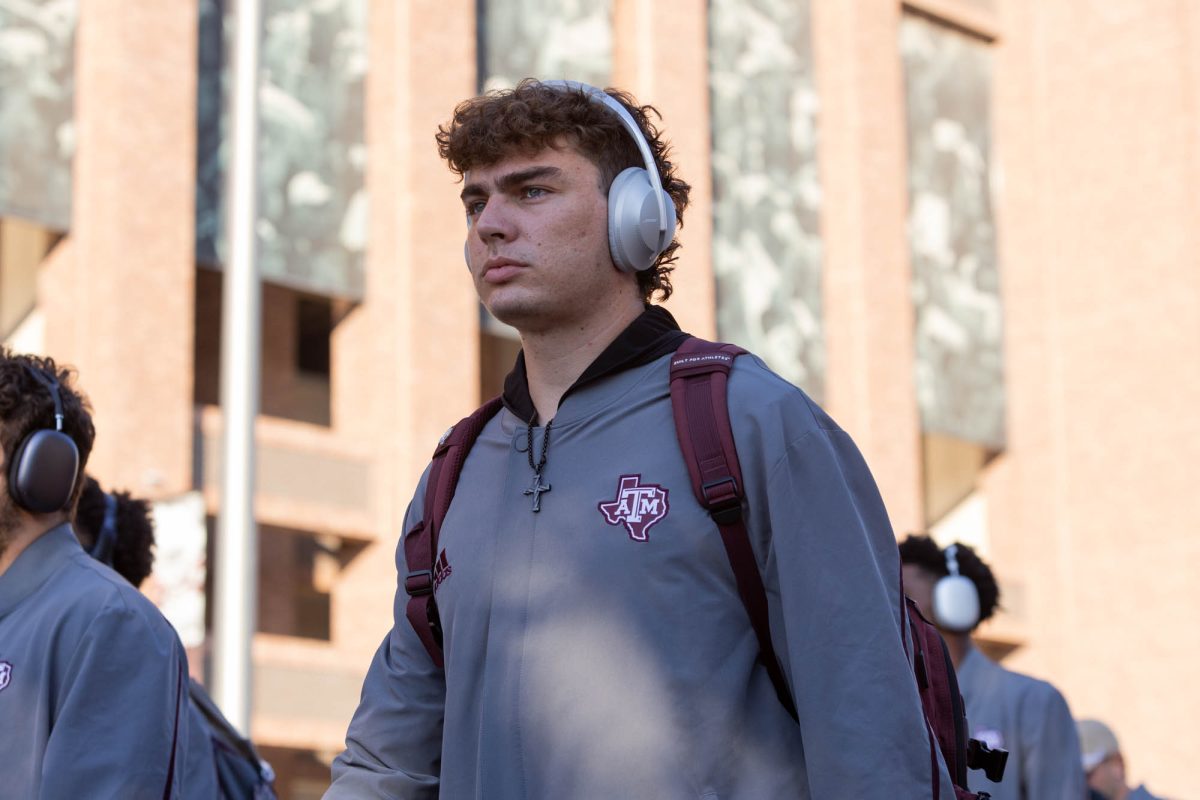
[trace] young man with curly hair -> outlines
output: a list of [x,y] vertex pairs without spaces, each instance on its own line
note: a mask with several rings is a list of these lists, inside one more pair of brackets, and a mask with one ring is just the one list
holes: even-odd
[[[751,356],[738,357],[728,380],[728,403],[744,483],[746,528],[768,597],[771,639],[796,710],[793,717],[769,677],[717,525],[695,498],[673,422],[668,379],[673,354],[688,337],[653,297],[666,298],[678,246],[673,237],[689,198],[651,113],[624,92],[525,80],[517,88],[466,100],[437,134],[438,150],[462,183],[467,265],[480,299],[495,317],[520,331],[522,350],[504,386],[503,407],[486,423],[463,463],[460,481],[440,530],[433,579],[445,667],[438,667],[406,614],[412,566],[400,544],[395,621],[371,665],[327,798],[722,798],[951,798],[954,792],[930,745],[902,635],[898,556],[885,511],[867,467],[848,437],[810,400]],[[424,519],[426,472],[408,509],[406,533]]]
[[[999,607],[999,587],[989,566],[968,546],[958,542],[944,550],[927,535],[910,535],[900,545],[905,591],[920,607],[924,615],[940,627],[954,663],[972,737],[1010,753],[1003,778],[996,786],[977,779],[994,800],[1057,800],[1086,797],[1085,779],[1080,766],[1080,744],[1066,698],[1050,683],[1005,669],[984,655],[971,641],[971,633]],[[973,585],[977,602],[962,618],[950,605],[959,602],[950,594],[938,593],[939,581],[951,575],[952,570]]]
[[82,489],[82,473],[93,445],[94,429],[85,399],[72,385],[70,373],[50,359],[14,354],[0,347],[0,721],[0,764],[4,764],[0,795],[17,798],[201,798],[185,786],[179,769],[188,758],[203,759],[207,741],[190,741],[185,718],[187,660],[177,635],[153,604],[120,577],[88,556],[79,545],[70,522]]

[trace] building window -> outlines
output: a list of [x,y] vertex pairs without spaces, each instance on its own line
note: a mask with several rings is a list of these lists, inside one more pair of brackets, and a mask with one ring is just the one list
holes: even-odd
[[613,19],[612,0],[598,0],[586,3],[563,3],[558,0],[481,0],[478,4],[477,30],[479,61],[479,83],[482,90],[511,87],[524,77],[544,79],[572,79],[598,86],[607,85],[611,78],[613,58]]
[[326,641],[331,640],[331,593],[342,569],[362,548],[361,544],[337,536],[268,525],[259,525],[259,542],[258,632]]
[[915,309],[915,381],[923,442],[926,519],[931,526],[956,510],[972,495],[983,468],[1005,445],[1005,396],[1003,366],[1003,318],[992,198],[991,107],[992,55],[987,41],[920,14],[908,13],[900,26],[900,45],[905,71],[909,175],[909,233]]
[[764,358],[775,371],[819,400],[824,394],[826,352],[822,319],[822,246],[819,228],[820,188],[817,171],[817,98],[812,57],[810,1],[776,4],[762,1],[713,0],[709,3],[710,79],[713,149],[713,261],[717,287],[717,326],[720,339],[740,343]]
[[296,364],[298,371],[307,375],[329,379],[331,373],[330,362],[331,340],[334,324],[334,313],[333,304],[330,298],[297,296],[296,316]]
[[[352,299],[362,299],[368,210],[364,102],[368,57],[367,0],[325,0],[321,2],[265,2],[261,51],[259,162],[258,173],[257,268],[266,280],[305,291]],[[225,259],[223,194],[227,149],[224,142],[228,129],[226,90],[230,85],[228,41],[234,28],[231,0],[199,0],[197,116],[196,260],[215,268]]]
[[[349,301],[340,301],[272,284],[264,284],[262,294],[262,331],[260,411],[264,415],[328,426],[332,420],[331,343],[337,324],[350,306]],[[195,364],[194,392],[197,405],[220,405],[220,362],[222,274],[209,269],[197,268],[194,352]]]
[[72,194],[72,164],[75,146],[75,39],[78,16],[78,2],[0,2],[0,139],[0,217],[18,216],[57,231],[66,231],[70,226]]

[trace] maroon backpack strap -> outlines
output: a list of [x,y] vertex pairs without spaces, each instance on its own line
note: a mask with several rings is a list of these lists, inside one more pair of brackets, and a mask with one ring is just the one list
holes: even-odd
[[739,593],[759,643],[761,659],[783,705],[793,717],[797,717],[793,699],[771,641],[766,593],[743,519],[744,486],[730,422],[727,400],[727,381],[734,359],[747,351],[737,346],[710,342],[692,337],[681,345],[671,362],[670,390],[677,435],[696,498],[718,525]]
[[403,585],[409,597],[406,609],[406,615],[437,667],[444,667],[441,632],[435,598],[433,566],[436,558],[439,533],[453,497],[466,457],[485,425],[502,407],[501,399],[497,396],[459,422],[443,436],[433,454],[426,486],[423,518],[405,535],[404,550],[408,572]]

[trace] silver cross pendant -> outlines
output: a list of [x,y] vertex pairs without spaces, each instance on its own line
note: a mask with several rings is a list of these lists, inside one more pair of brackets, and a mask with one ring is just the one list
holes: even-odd
[[533,496],[532,511],[536,513],[540,511],[540,506],[541,494],[550,491],[552,487],[548,483],[543,485],[541,473],[537,471],[533,484],[523,492],[524,496]]

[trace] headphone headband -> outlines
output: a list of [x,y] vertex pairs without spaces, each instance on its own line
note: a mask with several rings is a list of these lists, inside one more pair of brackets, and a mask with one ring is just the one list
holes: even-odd
[[35,369],[27,364],[23,365],[33,378],[48,390],[53,400],[55,411],[54,415],[56,424],[55,430],[62,431],[64,415],[63,407],[58,389],[59,384],[56,378],[48,377],[39,370]]
[[945,558],[948,571],[950,576],[958,576],[961,574],[957,560],[957,550],[958,546],[956,543],[948,546],[945,551]]
[[566,91],[575,91],[583,94],[592,101],[602,104],[615,113],[633,139],[643,159],[646,172],[653,188],[658,207],[658,229],[661,235],[667,231],[668,220],[663,188],[657,165],[644,134],[632,116],[624,106],[601,89],[582,82],[571,80],[550,80],[542,82],[543,86]]
[[79,472],[80,458],[78,447],[72,438],[63,432],[64,410],[57,377],[53,375],[49,376],[25,362],[24,367],[35,380],[50,393],[54,406],[55,425],[53,429],[39,428],[26,435],[15,448],[8,467],[8,491],[19,507],[31,513],[46,514],[64,510],[70,501]]
[[957,633],[965,633],[971,631],[978,624],[980,615],[980,602],[977,588],[972,580],[961,574],[957,558],[958,544],[951,544],[943,552],[948,575],[938,580],[934,587],[933,601],[935,621],[944,628]]

